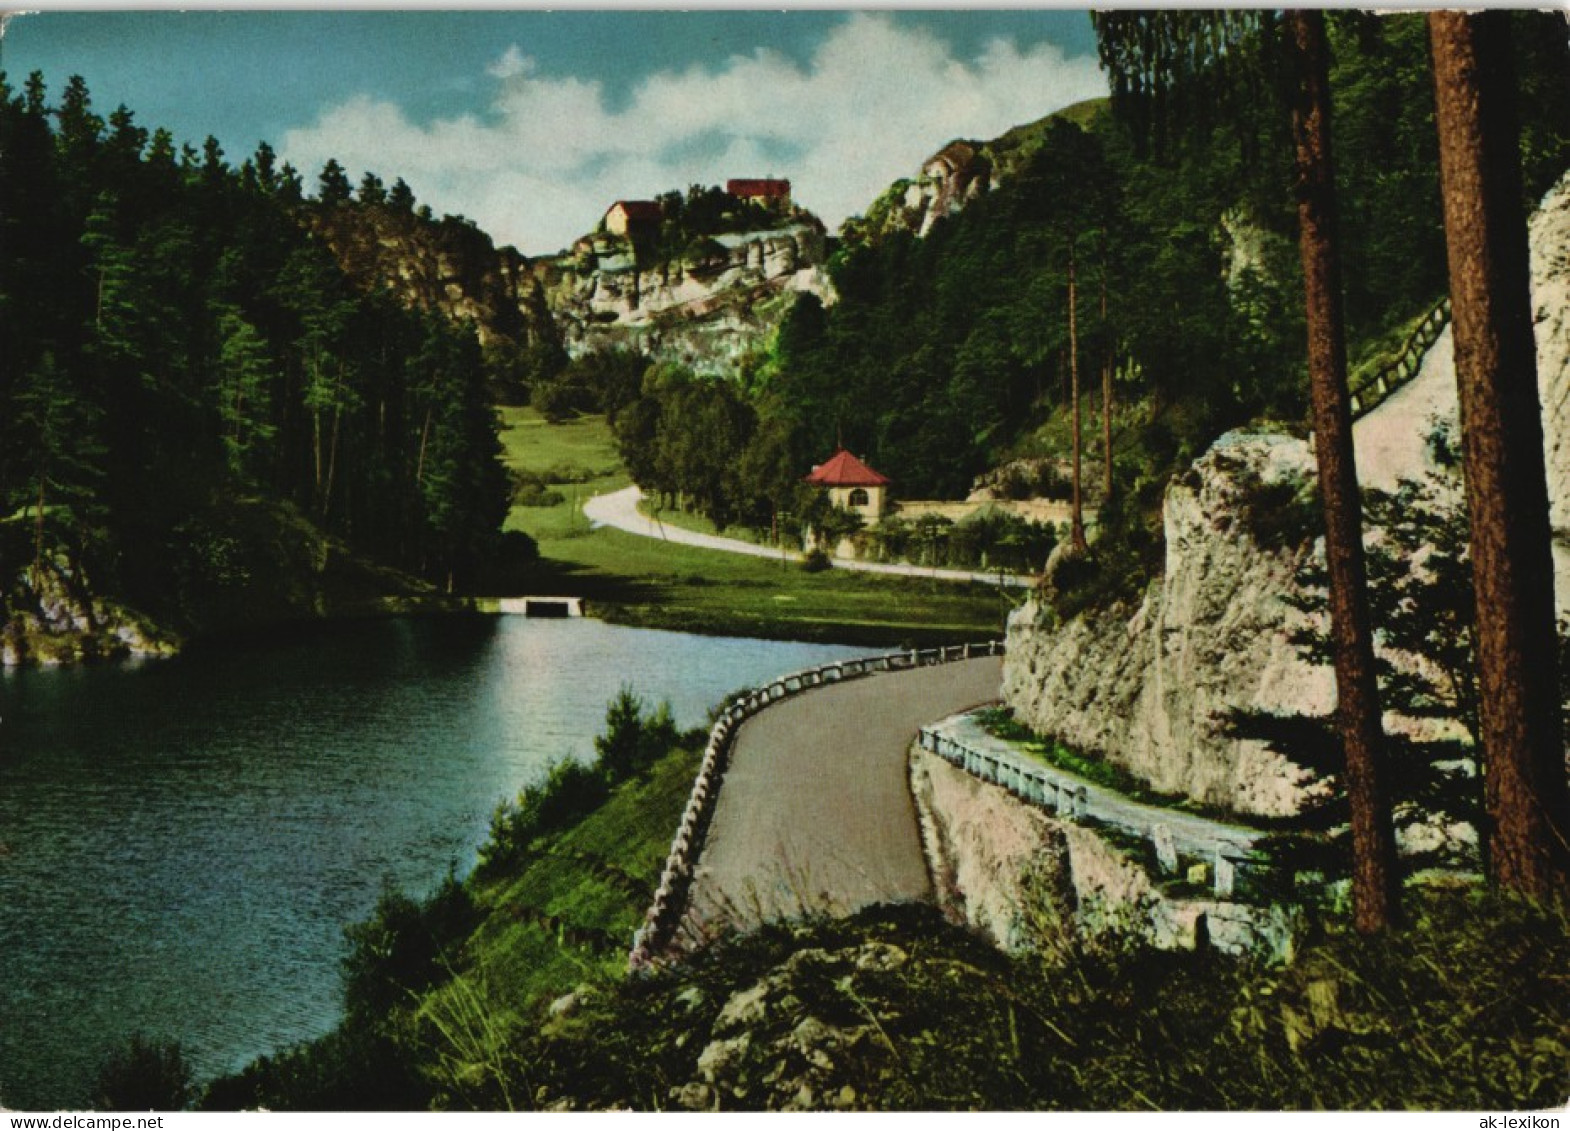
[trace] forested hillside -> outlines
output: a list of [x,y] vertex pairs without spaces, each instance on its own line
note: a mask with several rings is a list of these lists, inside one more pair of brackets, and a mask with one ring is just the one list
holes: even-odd
[[[833,283],[771,297],[794,304],[777,331],[738,354],[729,380],[609,348],[567,360],[561,323],[531,265],[458,217],[433,218],[403,182],[353,181],[332,161],[308,185],[265,144],[236,164],[211,137],[199,151],[141,126],[123,106],[103,118],[78,78],[52,95],[39,76],[0,92],[0,334],[0,575],[7,618],[61,619],[63,598],[93,620],[88,594],[111,597],[173,627],[198,629],[256,617],[253,589],[283,558],[345,562],[353,551],[451,590],[479,584],[496,551],[507,486],[496,458],[494,401],[535,398],[548,413],[601,409],[615,422],[624,461],[641,484],[715,520],[788,536],[822,517],[799,487],[804,474],[843,443],[893,479],[901,497],[962,497],[980,476],[1018,458],[1039,477],[1013,486],[1028,493],[1061,492],[1077,434],[1091,504],[1109,496],[1122,505],[1100,515],[1109,546],[1154,561],[1150,519],[1168,475],[1225,429],[1258,417],[1303,426],[1306,388],[1286,106],[1269,73],[1195,100],[1185,129],[1131,133],[1117,117],[1086,107],[940,152],[989,162],[989,188],[952,196],[914,232],[893,222],[848,222],[827,266]],[[1347,306],[1354,355],[1376,355],[1447,290],[1430,73],[1422,17],[1344,12],[1330,21]],[[1570,159],[1570,63],[1552,15],[1516,14],[1527,198],[1534,200]],[[275,611],[322,605],[305,583],[279,586]],[[685,213],[661,238],[673,246],[710,227]],[[712,204],[713,191],[665,207]]]
[[[962,496],[979,474],[1017,454],[1068,460],[1073,370],[1082,390],[1086,476],[1100,477],[1102,389],[1111,388],[1116,493],[1154,499],[1169,472],[1227,428],[1261,416],[1303,426],[1307,391],[1287,108],[1273,82],[1263,77],[1227,98],[1206,98],[1185,132],[1137,139],[1106,114],[1056,118],[1017,132],[1009,176],[921,238],[896,226],[847,224],[845,242],[831,263],[837,302],[800,297],[765,359],[744,373],[741,389],[699,381],[696,393],[668,370],[647,386],[626,440],[634,457],[695,448],[696,438],[673,434],[707,416],[690,406],[672,411],[673,398],[710,398],[733,427],[710,459],[653,485],[687,495],[698,509],[765,523],[783,505],[788,467],[800,475],[842,443],[890,476],[904,497]],[[1445,294],[1447,284],[1427,43],[1422,16],[1344,12],[1332,19],[1337,151],[1350,334],[1356,356],[1372,353]],[[1570,159],[1570,65],[1555,16],[1521,13],[1516,37],[1528,198],[1535,201]]]
[[[102,118],[79,78],[52,97],[37,74],[20,90],[0,85],[0,341],[0,603],[13,635],[60,618],[62,601],[92,621],[96,598],[113,598],[179,629],[203,629],[261,617],[322,611],[321,578],[349,588],[398,589],[383,577],[328,568],[352,553],[404,570],[445,590],[474,583],[495,553],[506,497],[493,409],[474,332],[434,313],[408,309],[385,292],[356,290],[304,219],[332,201],[308,201],[296,170],[278,164],[266,143],[236,166],[211,137],[200,152],[139,125],[124,106]],[[298,567],[311,577],[279,577]]]

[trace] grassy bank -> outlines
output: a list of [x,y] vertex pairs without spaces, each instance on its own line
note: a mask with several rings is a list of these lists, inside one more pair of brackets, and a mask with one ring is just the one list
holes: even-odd
[[620,731],[642,749],[614,772],[599,764],[558,766],[550,782],[528,791],[496,821],[477,870],[461,880],[453,876],[423,903],[389,890],[369,921],[350,928],[344,966],[344,1019],[331,1034],[254,1062],[238,1074],[212,1082],[201,1106],[214,1111],[261,1107],[276,1110],[422,1110],[428,1108],[520,1108],[532,1106],[528,1064],[518,1055],[553,1001],[575,991],[584,999],[603,993],[623,978],[633,933],[648,907],[699,762],[703,732],[679,736],[658,715],[644,714]]
[[527,476],[545,505],[514,505],[506,528],[524,531],[538,542],[542,560],[539,585],[551,591],[586,598],[595,614],[623,624],[734,635],[833,641],[892,647],[960,642],[998,636],[1014,600],[993,587],[827,570],[810,574],[794,564],[667,543],[608,529],[590,530],[580,505],[592,495],[616,490],[630,483],[619,462],[610,430],[598,416],[551,426],[530,409],[503,409],[505,458],[510,468]]

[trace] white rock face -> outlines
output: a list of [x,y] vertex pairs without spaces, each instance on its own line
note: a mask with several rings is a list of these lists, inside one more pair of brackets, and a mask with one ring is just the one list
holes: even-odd
[[1459,440],[1459,411],[1453,359],[1452,329],[1448,326],[1425,356],[1418,374],[1374,410],[1354,424],[1354,442],[1359,483],[1364,487],[1393,492],[1401,479],[1423,480],[1439,472],[1430,438],[1437,429],[1449,429],[1452,438]]
[[[1169,488],[1164,511],[1166,558],[1164,574],[1132,614],[1126,609],[1057,625],[1050,610],[1032,601],[1010,617],[1003,695],[1024,723],[1082,748],[1097,751],[1161,788],[1248,814],[1277,815],[1294,812],[1314,783],[1262,744],[1225,737],[1221,721],[1230,709],[1325,714],[1335,702],[1332,672],[1300,662],[1288,636],[1303,621],[1284,601],[1303,552],[1261,550],[1247,530],[1240,509],[1249,479],[1267,483],[1311,477],[1314,465],[1306,443],[1286,437],[1232,433],[1220,440]],[[1555,530],[1556,588],[1561,617],[1570,613],[1570,179],[1567,174],[1531,221],[1533,287],[1552,524]],[[1435,469],[1429,437],[1437,425],[1459,428],[1449,330],[1426,357],[1421,374],[1356,425],[1354,435],[1360,479],[1367,486],[1391,490],[1400,478],[1424,478]]]
[[833,291],[825,270],[826,244],[823,232],[809,223],[796,223],[778,230],[721,236],[714,240],[712,254],[698,262],[666,262],[640,271],[623,241],[599,237],[582,241],[573,259],[552,266],[546,280],[547,298],[568,351],[574,355],[607,346],[632,345],[705,372],[720,369],[760,341],[789,305],[780,299],[794,292],[810,292],[829,302]]
[[1305,443],[1290,437],[1233,433],[1223,437],[1169,489],[1165,507],[1166,566],[1162,580],[1153,585],[1139,609],[1077,619],[1058,628],[1049,609],[1032,600],[1010,617],[1003,694],[1022,722],[1079,748],[1099,751],[1160,789],[1249,814],[1284,815],[1297,811],[1311,783],[1301,771],[1257,740],[1231,739],[1223,734],[1225,716],[1232,710],[1291,709],[1322,714],[1334,703],[1331,674],[1301,663],[1289,638],[1305,618],[1282,600],[1307,550],[1261,550],[1242,520],[1242,503],[1250,484],[1303,483],[1313,470]]
[[1547,196],[1529,223],[1532,257],[1534,319],[1538,353],[1539,396],[1542,403],[1551,523],[1553,528],[1558,616],[1570,617],[1570,171]]
[[[1570,617],[1570,176],[1569,172],[1548,194],[1529,222],[1532,283],[1539,394],[1543,415],[1545,459],[1554,543],[1556,604],[1559,618]],[[1354,426],[1358,477],[1363,486],[1392,491],[1400,479],[1425,479],[1439,472],[1428,436],[1441,427],[1459,437],[1459,411],[1454,364],[1452,331],[1447,328],[1426,356],[1418,376]],[[1460,479],[1454,479],[1459,501]]]

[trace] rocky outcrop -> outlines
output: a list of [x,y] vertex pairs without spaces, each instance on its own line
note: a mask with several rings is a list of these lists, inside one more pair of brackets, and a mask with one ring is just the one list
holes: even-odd
[[[1530,220],[1529,228],[1532,256],[1534,319],[1538,351],[1539,394],[1542,402],[1550,501],[1550,521],[1559,544],[1570,543],[1570,171],[1566,173]],[[1570,586],[1558,585],[1562,616],[1569,602]],[[1566,564],[1561,558],[1556,571],[1562,580],[1566,575]]]
[[767,337],[787,310],[796,293],[811,293],[828,300],[833,295],[826,271],[827,242],[821,226],[809,217],[801,216],[774,230],[723,234],[706,239],[680,257],[653,261],[628,240],[602,232],[581,240],[569,257],[537,263],[536,273],[567,350],[574,355],[608,347],[628,347],[705,372],[720,372]]
[[957,214],[1013,176],[1041,144],[1042,137],[1060,118],[1086,128],[1108,104],[1101,99],[1073,105],[1039,120],[1021,125],[990,141],[956,138],[924,161],[918,175],[893,182],[867,209],[864,217],[853,217],[843,226],[842,234],[847,242],[875,242],[897,232],[911,232],[921,239],[929,234],[940,219]]
[[805,986],[837,985],[849,988],[860,978],[898,971],[909,962],[909,956],[900,946],[869,940],[855,947],[801,949],[750,985],[733,992],[723,1004],[696,1059],[696,1078],[670,1090],[673,1108],[710,1111],[739,1105],[757,1109],[791,1111],[866,1109],[863,1093],[869,1081],[883,1079],[898,1071],[897,1057],[874,1014],[836,1009],[813,1009],[805,1004],[818,995],[804,991]]
[[173,655],[179,645],[175,637],[153,625],[147,618],[94,593],[93,587],[81,570],[62,558],[46,560],[38,571],[30,568],[19,577],[15,591],[0,607],[11,611],[0,626],[0,666],[73,664],[96,659]]
[[1097,751],[1150,783],[1153,788],[1245,814],[1276,816],[1296,812],[1312,784],[1305,774],[1260,741],[1226,737],[1224,720],[1230,711],[1283,708],[1322,714],[1334,703],[1330,672],[1304,666],[1289,638],[1305,617],[1284,601],[1308,546],[1262,547],[1248,521],[1257,505],[1306,484],[1312,469],[1305,443],[1287,435],[1227,434],[1169,488],[1164,513],[1166,568],[1135,611],[1120,608],[1059,624],[1049,606],[1035,599],[1010,616],[1003,696],[1024,723],[1076,747]]
[[488,236],[468,221],[451,217],[435,221],[382,204],[305,208],[303,220],[326,243],[345,272],[365,288],[386,287],[407,304],[472,324],[482,345],[561,345],[572,355],[621,346],[707,373],[724,371],[769,336],[800,291],[833,300],[826,269],[827,241],[822,225],[808,212],[792,211],[771,230],[721,234],[699,242],[678,258],[660,258],[624,237],[601,230],[583,238],[564,256],[529,260],[510,247],[496,248]]
[[468,221],[448,216],[437,222],[391,206],[360,204],[309,208],[303,213],[307,226],[323,239],[349,278],[368,288],[386,287],[410,306],[442,314],[454,321],[472,323],[482,346],[503,342],[522,347],[555,340],[556,331],[541,288],[524,257],[511,247],[496,248],[490,237]]
[[873,239],[898,231],[908,231],[925,238],[940,219],[957,213],[993,188],[993,166],[980,143],[956,139],[927,159],[916,178],[897,181],[869,208],[866,220],[858,225],[859,235]]

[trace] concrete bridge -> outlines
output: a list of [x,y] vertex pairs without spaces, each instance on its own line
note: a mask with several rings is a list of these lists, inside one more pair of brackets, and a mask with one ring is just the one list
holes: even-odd
[[582,598],[570,596],[533,595],[527,596],[476,600],[476,606],[480,611],[504,615],[518,615],[528,617],[559,618],[570,617],[583,617]]

